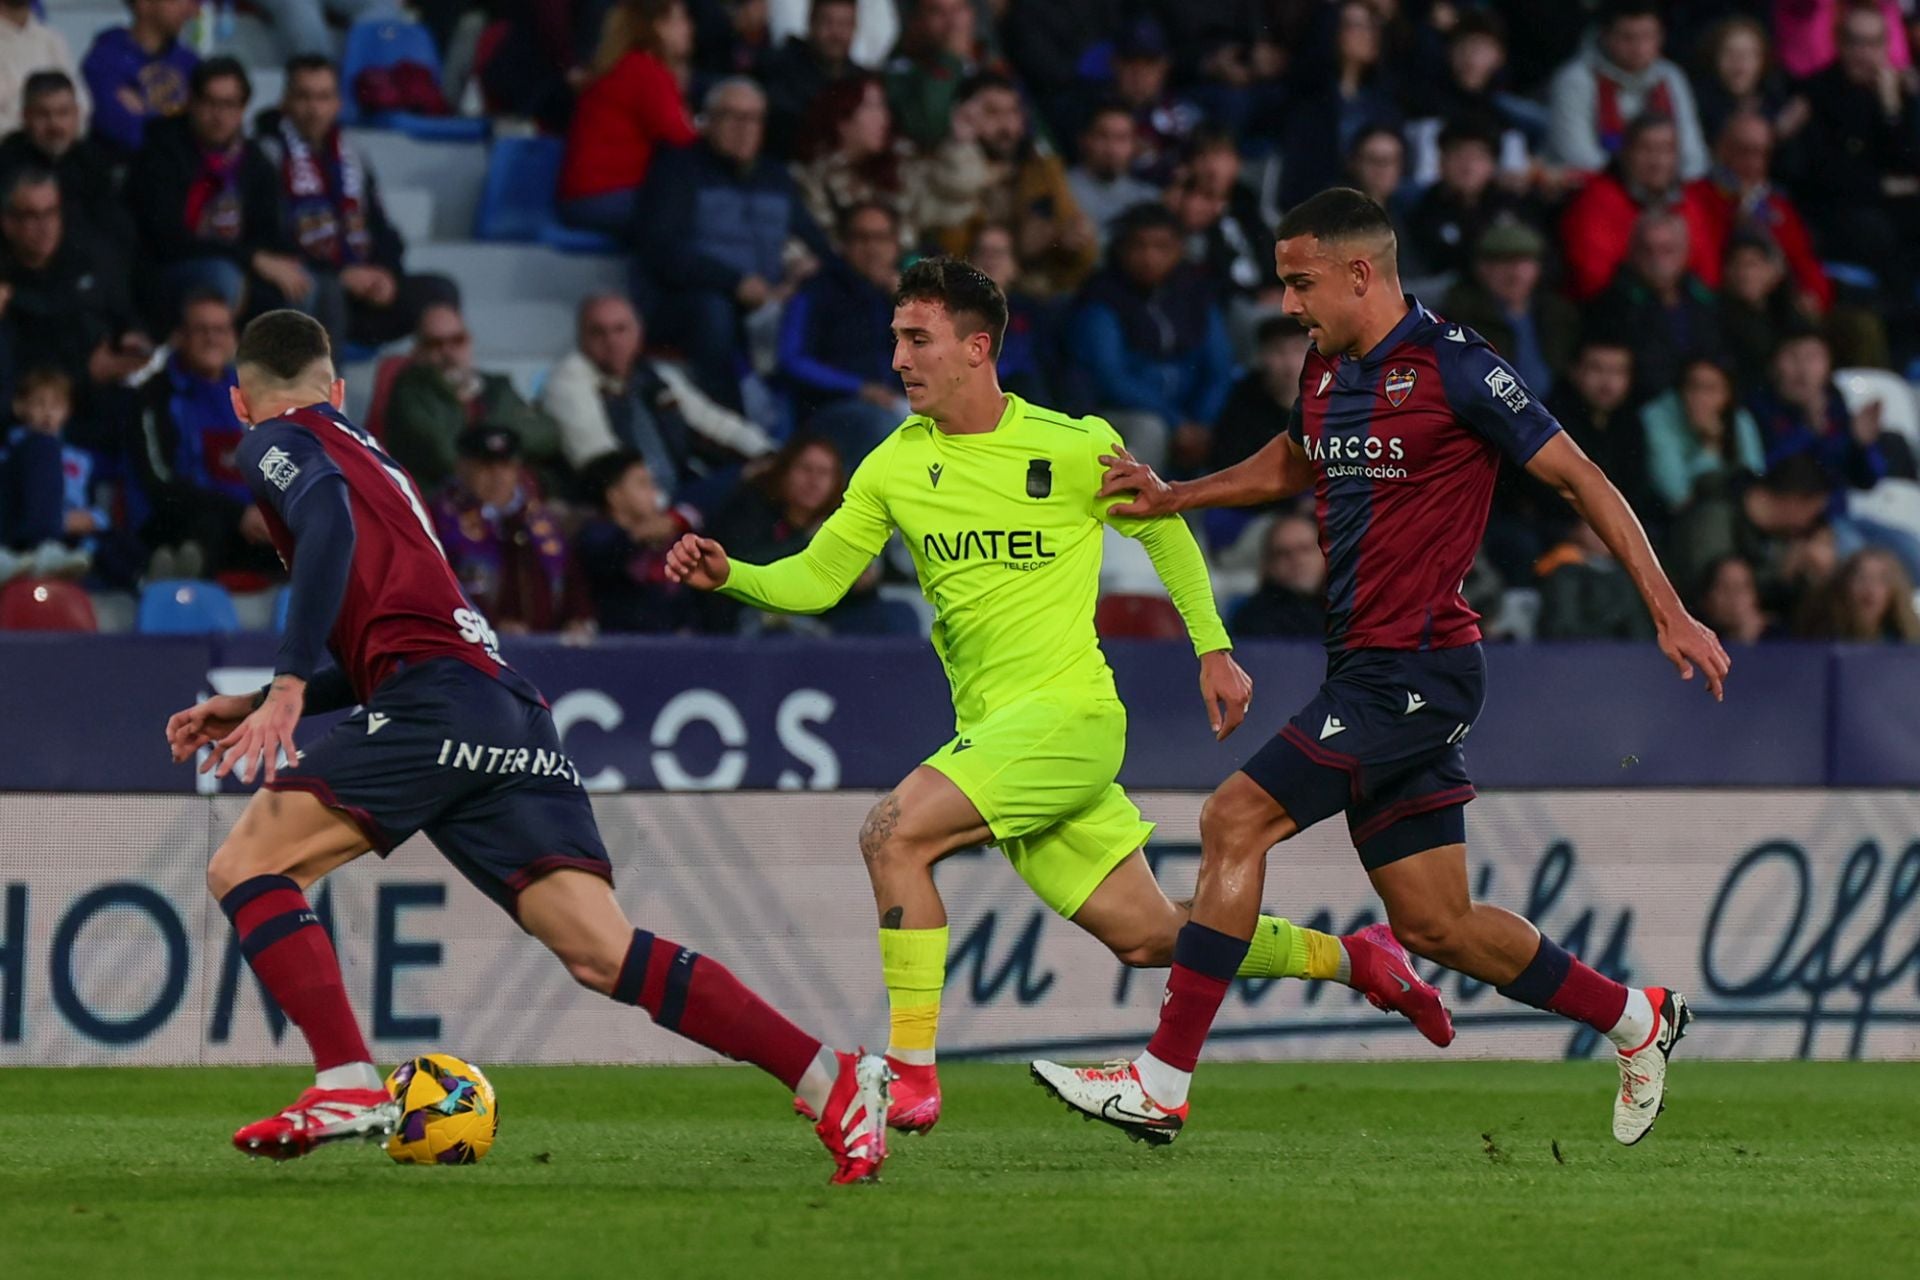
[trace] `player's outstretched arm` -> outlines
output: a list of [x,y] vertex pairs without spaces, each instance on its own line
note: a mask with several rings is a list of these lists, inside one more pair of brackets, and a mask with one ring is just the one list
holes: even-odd
[[836,534],[830,520],[802,552],[762,566],[729,560],[719,541],[693,534],[685,534],[668,552],[666,569],[669,579],[703,590],[716,591],[760,609],[784,613],[812,614],[822,612],[839,602],[874,558]]
[[1655,621],[1658,646],[1688,681],[1698,668],[1715,700],[1723,699],[1730,659],[1713,631],[1689,614],[1660,564],[1637,517],[1612,482],[1564,432],[1556,432],[1533,456],[1526,468],[1533,476],[1554,488],[1584,518],[1629,573]]
[[1190,481],[1167,482],[1121,447],[1098,460],[1108,468],[1099,497],[1134,495],[1131,501],[1113,508],[1110,514],[1136,517],[1172,514],[1191,509],[1262,505],[1296,495],[1313,487],[1312,467],[1300,445],[1284,432],[1248,459],[1228,468]]

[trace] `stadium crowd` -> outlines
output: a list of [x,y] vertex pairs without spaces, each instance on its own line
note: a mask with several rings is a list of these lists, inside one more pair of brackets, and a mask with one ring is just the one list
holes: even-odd
[[[459,577],[502,632],[726,632],[792,625],[871,633],[920,625],[881,585],[912,580],[906,557],[883,557],[844,604],[814,624],[769,619],[667,583],[663,551],[686,528],[705,528],[754,561],[799,549],[836,505],[851,467],[907,413],[890,364],[890,292],[902,264],[929,251],[969,256],[1008,293],[1002,385],[1051,406],[1109,417],[1137,454],[1177,477],[1239,462],[1285,428],[1308,339],[1281,311],[1272,232],[1285,207],[1330,184],[1355,185],[1384,203],[1399,227],[1402,274],[1424,305],[1487,336],[1626,493],[1697,612],[1733,643],[1789,637],[1919,641],[1920,470],[1882,402],[1844,396],[1835,370],[1920,368],[1920,2],[1891,0],[1569,0],[520,0],[416,7],[443,47],[477,29],[472,72],[489,115],[565,137],[557,214],[624,247],[632,268],[579,302],[575,342],[530,400],[476,358],[456,282],[410,271],[371,166],[339,124],[345,94],[367,108],[443,111],[464,92],[393,67],[343,83],[332,53],[361,0],[260,2],[288,49],[283,100],[248,129],[251,77],[232,57],[200,57],[181,39],[195,0],[138,0],[77,59],[22,0],[0,0],[0,407],[11,412],[0,459],[0,575],[68,576],[107,591],[180,576],[269,589],[280,571],[232,457],[242,428],[228,405],[237,327],[262,310],[291,305],[319,317],[342,350],[408,344],[367,425],[418,480]],[[1625,573],[1558,498],[1517,471],[1503,476],[1468,595],[1499,635],[1548,639],[1650,636],[1652,627]],[[1200,531],[1218,568],[1247,585],[1229,619],[1236,636],[1318,636],[1323,571],[1308,503],[1273,512],[1208,512]]]

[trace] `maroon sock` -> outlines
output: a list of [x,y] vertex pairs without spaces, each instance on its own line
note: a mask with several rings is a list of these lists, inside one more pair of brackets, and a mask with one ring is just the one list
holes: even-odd
[[335,949],[296,882],[284,876],[257,876],[233,888],[219,902],[240,937],[242,953],[265,988],[307,1039],[318,1072],[349,1063],[372,1061],[349,1002]]
[[1629,994],[1626,986],[1597,972],[1543,935],[1533,960],[1513,981],[1499,989],[1500,993],[1527,1005],[1555,1012],[1607,1034],[1620,1020]]
[[788,1089],[794,1089],[821,1049],[821,1042],[797,1027],[717,962],[643,930],[637,929],[611,996],[618,1002],[642,1006],[658,1024],[730,1058],[752,1063],[778,1078]]
[[1156,1031],[1146,1048],[1156,1059],[1182,1071],[1193,1071],[1220,1005],[1248,949],[1250,942],[1189,921],[1177,936],[1172,968]]

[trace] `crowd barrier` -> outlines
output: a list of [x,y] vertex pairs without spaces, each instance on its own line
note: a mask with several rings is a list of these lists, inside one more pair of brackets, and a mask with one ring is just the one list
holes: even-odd
[[[1713,704],[1699,683],[1683,684],[1652,644],[1489,646],[1490,699],[1467,745],[1472,771],[1480,785],[1493,788],[1920,787],[1920,651],[1890,647],[1784,645],[1738,650],[1725,703]],[[606,640],[586,648],[533,639],[507,642],[506,655],[539,684],[553,705],[570,755],[595,791],[884,789],[953,733],[946,684],[927,644],[912,640],[745,640],[717,639]],[[167,716],[209,690],[251,690],[271,671],[274,637],[14,636],[0,637],[0,717],[12,736],[0,754],[0,791],[191,793],[195,775],[169,764],[160,732]],[[1212,741],[1197,693],[1195,661],[1182,643],[1117,642],[1106,645],[1130,713],[1129,753],[1121,780],[1135,788],[1207,790],[1232,771],[1310,697],[1324,670],[1324,654],[1313,644],[1248,643],[1238,653],[1257,683],[1249,723],[1224,745]]]
[[[1616,977],[1682,987],[1700,1015],[1687,1054],[1731,1058],[1920,1057],[1920,793],[1885,790],[1604,790],[1491,792],[1469,806],[1472,876],[1481,897],[1525,912],[1570,949]],[[203,889],[204,863],[244,801],[241,796],[0,795],[0,1064],[168,1064],[304,1062],[304,1046],[247,972],[230,929]],[[854,836],[875,792],[619,795],[596,797],[623,904],[638,923],[721,959],[799,1021],[843,1045],[878,1042],[886,1024],[871,901]],[[339,948],[350,992],[384,1061],[436,1047],[488,1062],[687,1062],[706,1055],[571,982],[559,966],[417,838],[383,861],[368,857],[333,876],[313,901]],[[1163,987],[1160,973],[1128,970],[1071,925],[1045,912],[995,852],[974,850],[943,863],[936,876],[952,917],[953,941],[942,1028],[943,1057],[1101,1056],[1144,1043]],[[1340,987],[1296,982],[1241,982],[1227,1002],[1208,1053],[1219,1058],[1556,1058],[1601,1052],[1593,1035],[1427,965],[1455,1009],[1460,1038],[1444,1054]],[[1319,927],[1345,932],[1372,920],[1377,904],[1338,823],[1319,827],[1274,854],[1265,892],[1272,907]],[[1199,795],[1152,790],[1138,797],[1158,829],[1148,851],[1171,893],[1191,889]]]

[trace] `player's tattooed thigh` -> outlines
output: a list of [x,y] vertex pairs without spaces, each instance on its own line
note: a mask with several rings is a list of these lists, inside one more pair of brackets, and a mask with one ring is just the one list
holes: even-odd
[[897,795],[891,793],[870,809],[859,835],[859,845],[864,858],[869,862],[873,862],[893,836],[899,823],[901,808]]

